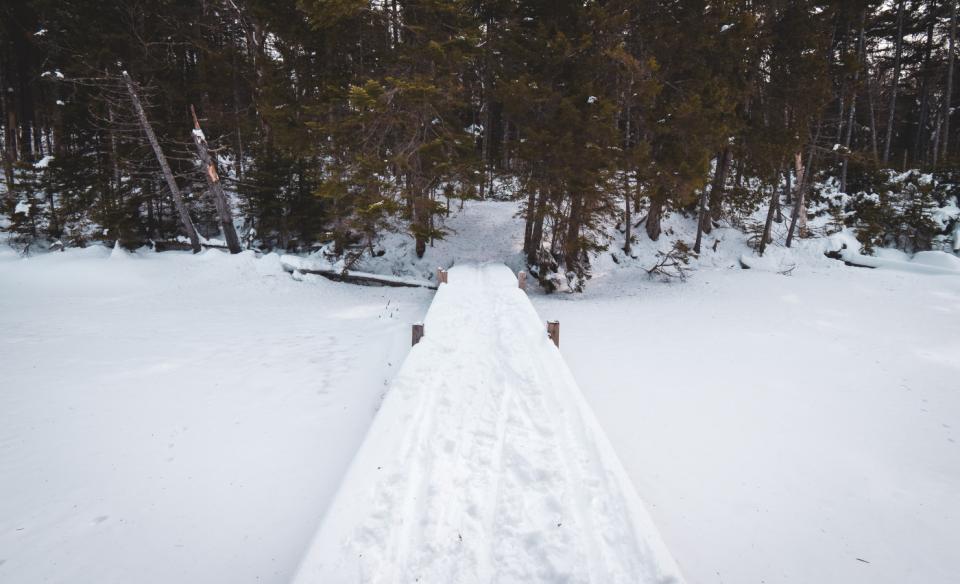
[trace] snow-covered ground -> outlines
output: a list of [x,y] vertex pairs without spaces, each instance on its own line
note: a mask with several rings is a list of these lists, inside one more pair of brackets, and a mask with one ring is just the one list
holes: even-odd
[[701,271],[684,284],[664,285],[611,275],[581,297],[538,297],[538,312],[561,321],[562,352],[690,583],[776,582],[954,583],[960,578],[960,399],[960,277],[850,268],[837,264],[791,275],[737,270]]
[[99,247],[18,259],[4,246],[0,262],[0,582],[143,583],[288,582],[379,405],[387,383],[409,348],[409,321],[421,319],[433,294],[425,290],[363,288],[310,278],[298,283],[282,270],[276,255],[257,259],[250,253],[235,257],[214,250],[197,257],[179,253],[125,255]]
[[[274,256],[166,253],[129,256],[96,248],[20,259],[0,251],[0,556],[1,582],[288,582],[298,567],[409,343],[409,324],[422,318],[434,293],[426,290],[357,287],[310,277],[294,282]],[[641,236],[632,259],[617,251],[600,256],[584,295],[530,295],[541,318],[561,320],[561,353],[687,581],[693,584],[750,582],[954,584],[960,571],[960,367],[960,277],[950,274],[954,261],[941,255],[913,259],[887,256],[879,269],[853,268],[823,257],[828,240],[803,240],[795,251],[774,247],[748,271],[738,265],[750,253],[738,231],[720,228],[708,237],[698,269],[686,283],[650,281],[643,270],[669,239],[653,244]],[[409,277],[431,277],[436,266],[497,259],[518,268],[521,231],[514,203],[470,203],[449,222],[457,235],[430,248],[421,261],[394,249],[358,269]],[[664,231],[687,237],[691,221],[673,216]],[[918,262],[937,270],[905,268]]]

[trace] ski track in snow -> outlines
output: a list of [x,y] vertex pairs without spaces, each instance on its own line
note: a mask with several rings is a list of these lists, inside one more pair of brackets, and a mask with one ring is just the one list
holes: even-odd
[[476,582],[663,583],[683,581],[677,568],[621,466],[524,292],[518,290],[513,272],[501,264],[478,266],[457,265],[449,271],[450,283],[440,288],[425,321],[425,339],[413,350],[392,385],[384,404],[301,566],[297,583],[396,582],[459,583]]

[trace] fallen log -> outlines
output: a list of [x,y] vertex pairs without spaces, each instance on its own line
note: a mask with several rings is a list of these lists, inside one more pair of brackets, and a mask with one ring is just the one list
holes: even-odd
[[824,255],[829,258],[836,260],[843,261],[845,265],[852,267],[856,267],[872,269],[877,267],[873,265],[868,265],[861,263],[856,263],[845,257],[841,250],[836,250],[834,251],[827,251]]
[[[154,241],[153,244],[154,251],[158,252],[175,251],[189,251],[193,249],[191,243],[178,241]],[[225,245],[217,244],[212,244],[200,242],[202,248],[222,249],[226,250],[229,248]]]
[[320,269],[293,268],[291,272],[306,274],[318,275],[333,281],[367,286],[384,287],[398,287],[421,288],[436,290],[437,286],[433,284],[397,278],[366,273]]

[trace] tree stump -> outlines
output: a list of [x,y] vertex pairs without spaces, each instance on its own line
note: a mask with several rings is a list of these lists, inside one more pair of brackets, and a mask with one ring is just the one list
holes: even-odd
[[554,320],[547,322],[547,333],[549,337],[553,342],[557,348],[559,348],[560,332],[560,328],[559,321]]
[[424,323],[417,323],[412,325],[412,346],[417,345],[424,336]]
[[518,286],[521,290],[525,290],[527,273],[524,271],[520,271],[517,276],[518,280]]
[[448,283],[448,275],[447,271],[441,267],[437,267],[437,283],[438,285],[442,283]]

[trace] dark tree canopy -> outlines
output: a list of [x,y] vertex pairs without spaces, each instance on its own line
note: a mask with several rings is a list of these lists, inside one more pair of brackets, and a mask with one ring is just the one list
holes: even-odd
[[[525,256],[542,281],[559,271],[578,289],[589,275],[590,254],[604,247],[604,226],[625,223],[628,253],[634,224],[645,237],[660,238],[662,217],[671,212],[699,213],[701,229],[769,201],[770,217],[759,247],[769,238],[769,224],[793,208],[792,218],[801,215],[814,178],[835,177],[847,192],[875,182],[882,168],[949,172],[960,160],[956,119],[956,3],[947,1],[805,0],[713,1],[379,0],[21,0],[0,6],[0,118],[5,188],[0,204],[21,236],[78,245],[99,240],[134,246],[184,236],[182,222],[122,85],[124,70],[136,81],[148,116],[201,235],[218,237],[224,215],[193,149],[191,107],[196,109],[214,162],[241,220],[242,245],[299,250],[330,241],[339,252],[373,248],[384,229],[408,229],[419,255],[434,238],[445,237],[442,220],[451,200],[511,196],[522,200]],[[743,187],[743,177],[789,187],[769,195]]]

